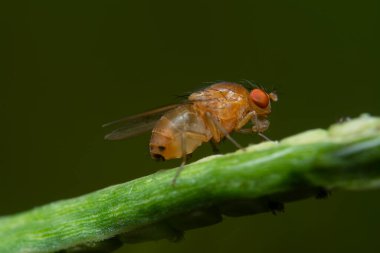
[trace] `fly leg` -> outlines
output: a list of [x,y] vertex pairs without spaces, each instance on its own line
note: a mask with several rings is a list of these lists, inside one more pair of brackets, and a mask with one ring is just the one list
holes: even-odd
[[191,155],[192,154],[187,154],[187,138],[189,138],[202,141],[203,142],[207,142],[208,140],[207,136],[204,135],[199,133],[183,131],[181,134],[181,145],[182,161],[180,166],[177,170],[172,182],[173,187],[176,183],[176,181],[183,169],[187,161]]
[[246,128],[242,129],[236,130],[236,132],[244,134],[250,134],[256,132],[259,136],[268,141],[273,142],[273,140],[272,140],[263,134],[264,133],[254,131],[252,128]]
[[251,120],[252,120],[252,118],[256,115],[255,111],[252,111],[248,113],[243,117],[243,119],[238,122],[236,128],[235,126],[235,131],[238,131],[239,130]]
[[172,185],[174,186],[178,177],[184,168],[185,165],[187,160],[186,145],[186,132],[182,132],[181,135],[181,145],[182,157],[182,161],[180,166],[177,170],[175,175],[172,181]]
[[[251,133],[256,132],[259,136],[268,141],[272,141],[272,140],[265,136],[262,132],[264,132],[269,126],[269,121],[265,118],[261,118],[257,115],[255,111],[251,111],[240,121],[235,129],[235,131],[239,132],[240,133]],[[253,125],[251,129],[248,128],[242,129],[243,126],[249,122],[249,120],[251,120]]]
[[267,141],[272,142],[274,141],[272,140],[262,133],[260,132],[256,133],[261,137]]
[[253,123],[252,129],[255,133],[256,131],[258,135],[264,139],[268,141],[272,142],[274,142],[262,133],[263,132],[267,129],[268,129],[269,125],[269,121],[265,118],[259,118],[255,112],[253,119],[252,117],[252,125]]
[[219,154],[221,153],[218,147],[217,146],[216,142],[213,140],[211,140],[210,143],[212,150],[214,154]]
[[[214,126],[213,128],[218,130],[229,140],[239,149],[241,149],[243,148],[236,140],[231,137],[225,128],[221,125],[219,121],[212,116],[209,112],[206,112],[206,115],[211,124]],[[220,138],[219,134],[215,131],[211,131],[214,139],[216,140],[220,140]]]

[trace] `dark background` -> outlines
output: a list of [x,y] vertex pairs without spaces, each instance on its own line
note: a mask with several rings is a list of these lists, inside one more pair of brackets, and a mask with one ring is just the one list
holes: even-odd
[[[380,5],[377,1],[129,1],[14,1],[12,6],[1,3],[0,110],[1,115],[0,168],[0,215],[11,214],[53,201],[76,196],[152,173],[160,169],[178,166],[179,161],[157,163],[150,159],[148,151],[149,134],[121,142],[107,142],[103,140],[105,130],[100,127],[102,123],[177,101],[177,96],[202,87],[204,82],[219,80],[237,81],[248,79],[279,91],[279,102],[274,105],[268,137],[276,140],[307,129],[325,127],[345,116],[355,117],[364,112],[380,115],[379,93],[380,89],[379,63],[380,55],[379,17]],[[366,192],[336,192],[327,200],[307,200],[286,205],[286,213],[280,215],[264,214],[239,218],[228,218],[221,224],[188,232],[184,241],[176,244],[164,241],[125,246],[116,252],[187,252],[202,251],[225,252],[368,252],[380,246],[378,237],[380,202],[380,191]],[[256,136],[234,135],[243,145],[261,141]],[[208,145],[196,150],[194,160],[212,154]],[[234,151],[232,144],[225,143],[220,146],[223,152]]]

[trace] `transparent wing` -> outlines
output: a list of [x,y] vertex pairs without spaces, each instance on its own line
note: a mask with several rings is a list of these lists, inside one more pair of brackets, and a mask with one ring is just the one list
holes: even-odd
[[172,109],[176,108],[180,104],[175,104],[171,105],[165,106],[155,109],[139,114],[127,117],[105,124],[101,127],[118,126],[117,128],[105,136],[105,140],[120,140],[124,139],[144,133],[153,129],[156,122],[164,113]]

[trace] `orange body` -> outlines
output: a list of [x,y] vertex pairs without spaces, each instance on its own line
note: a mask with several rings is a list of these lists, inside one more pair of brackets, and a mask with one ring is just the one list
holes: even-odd
[[266,118],[271,111],[270,99],[278,100],[274,93],[268,94],[260,89],[255,89],[250,92],[240,84],[225,82],[220,82],[212,85],[203,90],[191,94],[188,99],[188,103],[179,106],[165,113],[157,122],[152,132],[150,143],[150,150],[151,156],[155,159],[169,160],[183,157],[191,153],[204,142],[214,141],[216,143],[220,142],[227,134],[233,131],[238,131],[251,120],[254,126],[250,129],[253,132],[263,132],[268,128],[269,122]]

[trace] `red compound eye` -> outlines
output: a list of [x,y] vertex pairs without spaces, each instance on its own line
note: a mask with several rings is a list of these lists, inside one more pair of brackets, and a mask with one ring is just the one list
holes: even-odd
[[250,94],[250,97],[254,103],[254,104],[263,109],[267,107],[269,103],[269,98],[267,94],[267,93],[260,89],[253,89]]

